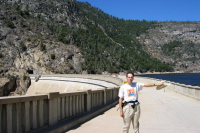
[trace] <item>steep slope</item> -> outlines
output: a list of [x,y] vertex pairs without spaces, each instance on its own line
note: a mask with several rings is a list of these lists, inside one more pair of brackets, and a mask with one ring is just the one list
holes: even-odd
[[[193,33],[199,33],[197,29],[199,23],[190,22],[189,24],[173,22],[166,22],[164,23],[152,21],[124,20],[109,15],[98,9],[93,7],[88,2],[84,3],[73,0],[14,0],[1,0],[0,7],[0,48],[0,66],[1,70],[8,70],[12,68],[19,69],[25,69],[27,72],[36,74],[53,73],[93,73],[93,74],[105,72],[124,72],[130,70],[138,72],[145,72],[149,71],[154,72],[173,71],[173,66],[175,70],[184,71],[198,71],[199,59],[199,54],[196,49],[199,43],[199,36],[195,36],[196,41],[192,42],[193,48],[190,53],[186,53],[187,45],[192,40],[187,38]],[[175,56],[178,52],[187,56]],[[174,42],[179,42],[180,45],[174,45]],[[191,30],[182,29],[186,27]],[[178,25],[175,28],[174,24]],[[197,28],[191,28],[195,26]]]
[[[37,74],[54,73],[78,73],[82,72],[81,65],[86,63],[81,53],[80,49],[75,46],[70,44],[66,45],[62,42],[58,40],[48,26],[48,21],[45,21],[45,17],[40,17],[42,16],[42,12],[39,14],[35,13],[34,10],[39,10],[39,8],[44,7],[38,5],[43,4],[39,2],[39,1],[33,4],[30,0],[29,3],[20,3],[11,5],[11,4],[3,2],[1,3],[0,34],[0,50],[1,57],[0,65],[2,70],[6,69],[8,70],[12,68],[20,69],[24,69],[31,73]],[[27,10],[22,9],[29,6],[31,11],[33,10],[32,14]],[[36,8],[38,6],[40,7]]]
[[141,43],[145,45],[146,51],[151,55],[156,58],[157,58],[166,62],[169,62],[174,64],[175,71],[186,72],[200,72],[200,50],[199,52],[200,46],[200,22],[163,22],[158,24],[160,25],[154,29],[150,29],[147,33],[140,36],[140,39]]

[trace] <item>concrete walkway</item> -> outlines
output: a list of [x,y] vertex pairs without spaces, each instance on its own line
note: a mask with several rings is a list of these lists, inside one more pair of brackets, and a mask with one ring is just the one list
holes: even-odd
[[[155,87],[148,88],[144,87],[142,91],[140,91],[139,95],[139,99],[141,108],[140,127],[140,133],[200,133],[200,101],[190,98],[167,89],[165,90],[156,90]],[[107,111],[100,115],[66,132],[69,133],[122,133],[123,123],[123,119],[119,115],[119,111],[117,111],[118,105]],[[133,131],[131,126],[130,133]]]

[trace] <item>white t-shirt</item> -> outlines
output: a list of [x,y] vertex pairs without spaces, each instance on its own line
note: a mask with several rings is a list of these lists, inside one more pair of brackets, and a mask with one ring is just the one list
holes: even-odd
[[138,92],[143,89],[144,84],[136,82],[133,82],[131,85],[127,84],[122,85],[120,88],[118,96],[121,98],[125,99],[123,100],[128,102],[130,101],[134,101],[138,100]]

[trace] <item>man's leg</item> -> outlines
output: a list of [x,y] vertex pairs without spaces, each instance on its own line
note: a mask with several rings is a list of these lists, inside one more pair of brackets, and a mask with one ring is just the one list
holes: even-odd
[[124,119],[123,117],[124,122],[123,133],[128,133],[129,131],[130,124],[133,118],[134,112],[133,107],[132,109],[131,105],[127,104],[129,105],[126,105],[123,109],[124,115]]
[[140,106],[141,105],[137,104],[134,109],[134,116],[132,117],[134,117],[132,122],[134,131],[134,133],[139,133],[139,125],[140,111]]

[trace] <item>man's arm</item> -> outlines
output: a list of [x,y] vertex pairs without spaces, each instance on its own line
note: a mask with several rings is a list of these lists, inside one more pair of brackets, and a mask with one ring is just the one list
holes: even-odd
[[123,98],[119,98],[119,102],[120,114],[121,117],[124,117],[122,106],[122,104]]
[[165,83],[158,83],[156,84],[145,84],[144,87],[148,87],[159,86],[163,85]]

